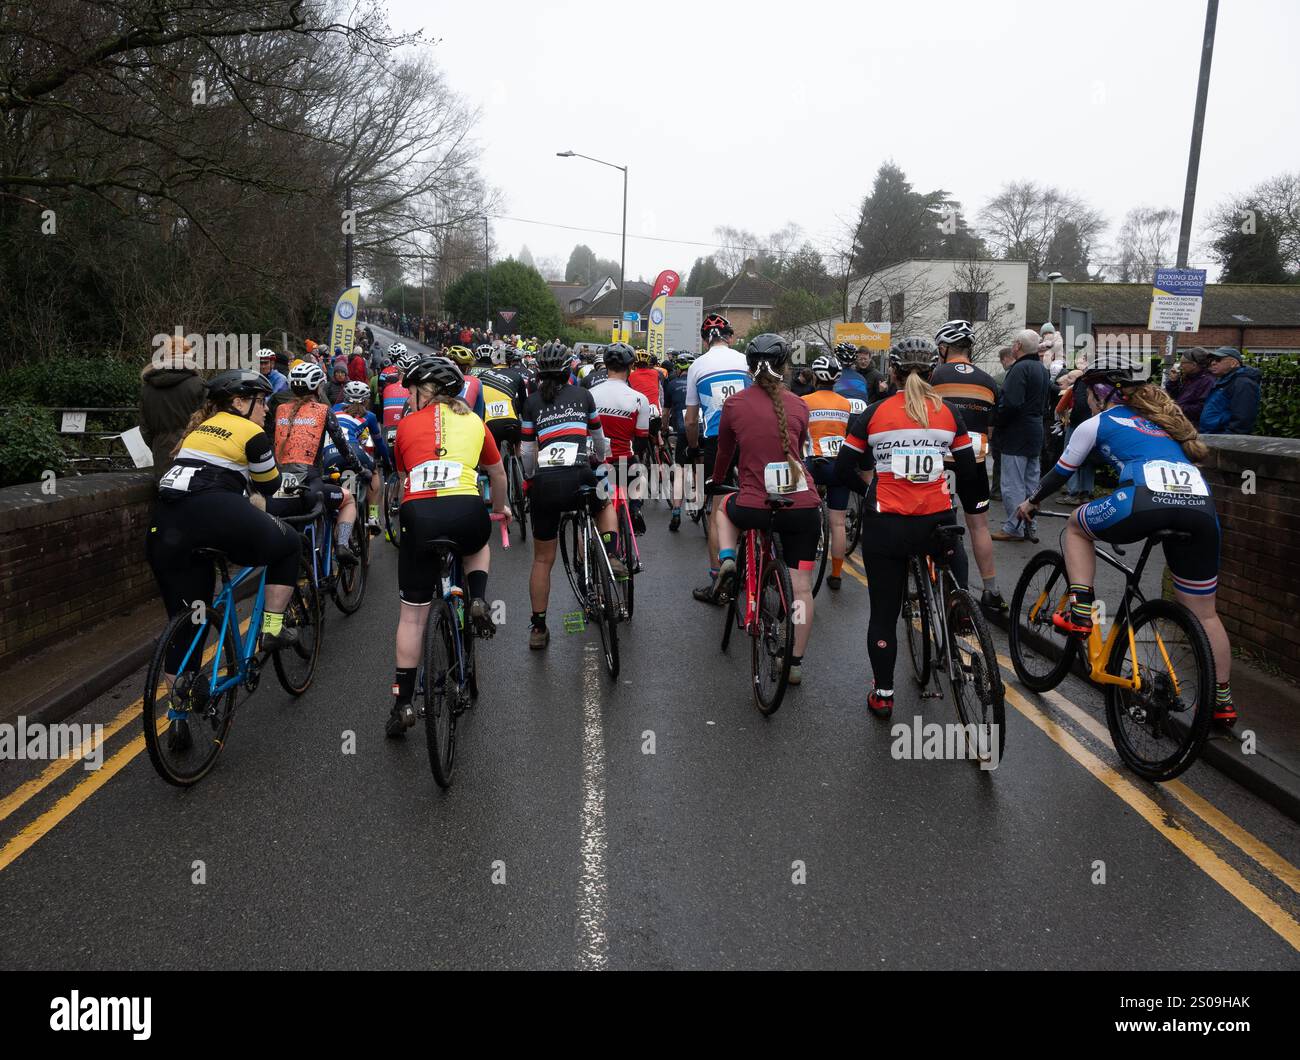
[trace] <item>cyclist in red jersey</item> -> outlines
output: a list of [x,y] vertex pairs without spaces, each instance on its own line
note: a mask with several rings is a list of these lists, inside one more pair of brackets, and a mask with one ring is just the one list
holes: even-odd
[[663,387],[664,374],[654,363],[648,351],[641,350],[635,352],[635,364],[627,378],[628,385],[646,398],[650,412],[649,436],[652,442],[658,440],[658,435],[662,425]]
[[[624,343],[614,343],[606,349],[603,360],[608,374],[606,380],[593,386],[590,391],[600,417],[602,430],[609,443],[605,465],[614,468],[621,482],[628,483],[631,476],[629,469],[635,460],[637,468],[643,467],[647,456],[650,415],[650,405],[644,395],[629,385],[629,372],[636,354],[631,346]],[[644,497],[628,495],[634,532],[640,536],[646,529],[641,510]],[[629,494],[640,491],[629,489]]]
[[[937,552],[936,527],[957,522],[943,462],[951,457],[958,495],[967,511],[976,509],[982,481],[962,415],[935,392],[927,380],[940,359],[937,348],[927,337],[907,337],[896,342],[889,351],[891,377],[899,392],[872,404],[852,420],[836,463],[836,476],[857,493],[864,493],[862,541],[870,604],[868,651],[875,681],[867,705],[874,715],[887,719],[892,714],[894,669],[897,652],[896,631],[906,584],[908,556]],[[871,472],[870,486],[863,480],[862,472]]]

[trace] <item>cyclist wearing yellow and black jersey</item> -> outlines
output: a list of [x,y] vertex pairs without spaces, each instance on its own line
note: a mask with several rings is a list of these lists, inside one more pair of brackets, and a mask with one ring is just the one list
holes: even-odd
[[1221,533],[1210,488],[1196,465],[1209,451],[1172,397],[1149,379],[1149,367],[1134,363],[1126,354],[1104,355],[1083,374],[1092,416],[1075,429],[1058,463],[1044,477],[1038,490],[1018,507],[1017,514],[1030,516],[1096,451],[1118,472],[1118,487],[1109,494],[1078,506],[1068,522],[1063,549],[1071,598],[1069,612],[1052,616],[1054,625],[1071,636],[1086,638],[1091,631],[1096,559],[1093,541],[1123,544],[1146,539],[1159,529],[1186,531],[1191,539],[1162,541],[1176,599],[1194,613],[1206,631],[1214,656],[1217,682],[1215,720],[1230,727],[1238,719],[1230,690],[1231,652],[1228,637],[1215,609]]
[[[272,444],[263,427],[266,414],[265,399],[273,393],[271,383],[257,371],[234,370],[221,373],[208,382],[206,403],[193,415],[160,482],[147,541],[147,555],[169,616],[175,616],[199,601],[212,602],[215,573],[213,558],[195,553],[197,549],[217,549],[236,565],[266,568],[266,592],[261,637],[262,650],[276,650],[296,643],[296,630],[284,627],[284,615],[297,575],[302,542],[298,532],[249,501],[250,492],[265,498],[274,494],[282,481]],[[168,660],[168,677],[176,675],[186,644],[177,640],[178,657]]]
[[528,394],[527,378],[520,369],[489,364],[478,372],[478,379],[482,389],[485,413],[485,421],[499,447],[508,443],[517,449],[520,443],[520,409]]
[[[988,523],[988,476],[986,462],[992,428],[992,417],[998,400],[998,385],[989,374],[970,362],[974,341],[974,327],[968,320],[954,319],[944,323],[934,338],[942,361],[930,375],[930,385],[947,403],[960,411],[971,440],[984,499],[965,511],[965,519],[983,586],[981,605],[990,612],[1006,613],[1008,609],[997,584],[993,545]],[[966,586],[969,570],[964,548],[959,547],[954,557],[953,572],[959,585]]]

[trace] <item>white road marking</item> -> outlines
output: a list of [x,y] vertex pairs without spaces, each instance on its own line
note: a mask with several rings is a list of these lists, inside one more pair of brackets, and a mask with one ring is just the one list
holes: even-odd
[[578,893],[577,925],[578,943],[577,963],[580,970],[603,970],[607,964],[607,887],[606,872],[605,767],[600,695],[600,664],[595,656],[595,645],[587,644],[584,655],[583,799],[581,817],[582,870]]

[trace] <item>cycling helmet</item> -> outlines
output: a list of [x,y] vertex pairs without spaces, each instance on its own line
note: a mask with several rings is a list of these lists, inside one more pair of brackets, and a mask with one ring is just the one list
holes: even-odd
[[403,350],[396,358],[394,364],[404,376],[420,359],[419,355],[412,352],[406,351],[404,347]]
[[830,356],[824,355],[816,358],[812,363],[811,367],[815,380],[820,383],[832,383],[840,376],[842,369],[838,360]]
[[476,356],[480,363],[492,363],[494,356],[494,347],[490,344],[485,343],[479,345],[475,350]]
[[756,337],[748,343],[745,353],[750,372],[757,377],[760,370],[765,370],[771,375],[779,378],[782,370],[790,355],[790,347],[786,340],[777,334],[765,333]]
[[370,389],[367,383],[354,380],[344,385],[343,392],[344,400],[348,403],[364,403],[368,401],[370,396]]
[[572,355],[570,349],[562,341],[556,340],[544,345],[536,357],[537,368],[540,373],[548,375],[562,374],[567,376],[570,370]]
[[257,357],[260,362],[269,361],[275,362],[277,356],[276,351],[268,348],[262,348],[258,350]]
[[1083,372],[1081,379],[1090,384],[1105,382],[1113,386],[1128,385],[1139,385],[1148,381],[1150,377],[1150,366],[1142,360],[1141,356],[1135,356],[1125,351],[1103,351],[1098,354],[1094,363]]
[[642,349],[635,351],[634,360],[636,365],[640,367],[648,367],[652,366],[656,363],[654,358],[648,350]]
[[851,367],[856,362],[857,347],[851,342],[844,341],[837,344],[834,349],[834,353],[843,368]]
[[605,348],[603,362],[607,368],[617,371],[626,371],[636,359],[636,352],[628,343],[616,342]]
[[717,314],[708,314],[701,324],[701,336],[707,342],[711,343],[715,338],[732,336],[735,332],[726,317]]
[[396,360],[407,353],[407,347],[401,342],[395,341],[389,346],[387,351],[390,357]]
[[400,373],[396,366],[392,365],[388,365],[381,370],[378,377],[381,386],[386,386],[391,384],[397,382],[400,377]]
[[297,394],[310,394],[316,392],[326,381],[325,371],[318,365],[312,362],[305,361],[297,363],[289,372],[289,384],[292,391]]
[[474,354],[468,347],[461,345],[452,345],[446,348],[442,356],[452,361],[463,369],[473,365],[475,359]]
[[258,371],[235,369],[222,372],[207,381],[206,385],[210,396],[218,397],[251,396],[257,394],[270,395],[273,391],[271,383]]
[[674,351],[672,355],[674,367],[679,371],[686,371],[696,356],[688,351]]
[[506,363],[510,366],[518,365],[523,359],[523,353],[516,347],[512,346],[508,346],[505,351]]
[[938,350],[932,341],[923,336],[909,336],[899,340],[891,346],[888,356],[889,366],[902,376],[914,371],[928,375],[939,362]]
[[457,364],[447,356],[425,356],[417,361],[406,375],[406,382],[410,388],[431,383],[437,393],[452,396],[458,396],[464,388],[464,376]]
[[937,333],[934,340],[936,345],[967,346],[973,345],[974,339],[974,328],[969,321],[962,319],[954,319],[944,323]]

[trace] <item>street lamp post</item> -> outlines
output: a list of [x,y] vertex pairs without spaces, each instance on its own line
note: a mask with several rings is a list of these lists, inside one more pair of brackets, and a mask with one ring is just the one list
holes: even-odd
[[1060,272],[1053,272],[1048,275],[1047,279],[1049,283],[1049,305],[1048,322],[1054,323],[1053,315],[1054,309],[1054,290],[1056,283],[1065,278]]
[[625,265],[627,222],[627,193],[628,167],[615,164],[589,156],[571,151],[557,152],[557,156],[566,158],[577,157],[585,159],[620,170],[623,174],[623,211],[619,285],[620,305],[618,323],[619,331],[621,336],[625,309]]

